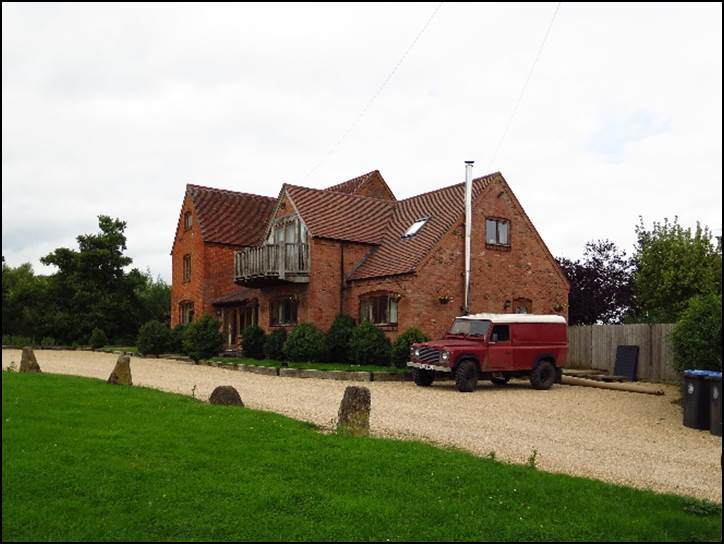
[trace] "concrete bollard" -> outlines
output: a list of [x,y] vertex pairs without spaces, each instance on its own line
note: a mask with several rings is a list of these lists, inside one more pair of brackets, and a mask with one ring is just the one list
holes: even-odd
[[356,386],[348,386],[345,390],[343,398],[340,405],[338,415],[337,430],[355,436],[365,436],[369,434],[369,421],[371,405],[371,394],[368,388]]

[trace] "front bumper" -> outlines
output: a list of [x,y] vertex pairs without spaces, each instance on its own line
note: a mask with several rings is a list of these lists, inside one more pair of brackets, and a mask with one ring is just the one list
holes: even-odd
[[411,362],[407,362],[407,367],[415,368],[432,371],[441,372],[451,373],[452,369],[446,366],[433,365],[424,363],[415,362],[409,361]]

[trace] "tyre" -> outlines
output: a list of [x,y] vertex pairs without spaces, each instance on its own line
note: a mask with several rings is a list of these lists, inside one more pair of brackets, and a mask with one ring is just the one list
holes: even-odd
[[494,385],[498,386],[502,386],[506,385],[509,381],[511,377],[501,374],[497,374],[499,375],[493,375],[490,379],[490,380]]
[[533,388],[540,390],[545,390],[550,388],[556,380],[557,373],[556,368],[550,361],[542,361],[535,367],[530,376],[530,381]]
[[464,361],[459,364],[455,372],[456,388],[461,392],[473,392],[476,386],[478,378],[478,370],[475,362],[468,360],[469,361]]
[[425,387],[429,386],[433,383],[434,379],[434,373],[431,371],[424,370],[416,368],[413,368],[413,380],[417,386]]

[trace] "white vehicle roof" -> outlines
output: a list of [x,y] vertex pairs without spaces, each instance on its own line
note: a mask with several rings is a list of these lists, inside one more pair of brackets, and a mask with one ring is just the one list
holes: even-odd
[[484,320],[488,320],[494,323],[504,324],[517,323],[552,323],[567,324],[564,317],[557,315],[520,314],[506,314],[484,313],[480,313],[457,317],[457,319]]

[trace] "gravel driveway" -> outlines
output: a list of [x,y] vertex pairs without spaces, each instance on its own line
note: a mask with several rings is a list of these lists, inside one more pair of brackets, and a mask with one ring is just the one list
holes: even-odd
[[[458,394],[451,382],[439,382],[428,388],[420,388],[409,382],[364,383],[372,392],[371,428],[374,435],[420,439],[442,445],[457,446],[484,457],[494,450],[497,460],[525,463],[533,451],[537,450],[537,466],[544,470],[590,477],[616,483],[697,497],[722,502],[722,469],[716,458],[721,456],[722,438],[683,427],[680,407],[672,402],[679,397],[678,388],[664,385],[666,396],[656,396],[559,385],[548,391],[533,391],[527,383],[519,380],[502,389],[485,383],[472,394]],[[132,358],[131,363],[134,384],[189,395],[195,385],[197,397],[207,399],[216,385],[234,385],[248,407],[275,412],[328,427],[333,424],[344,389],[352,382],[267,376],[165,360]],[[90,352],[37,350],[36,355],[43,372],[68,374],[107,379],[118,355]],[[19,365],[19,350],[2,350],[3,369],[13,360]]]

